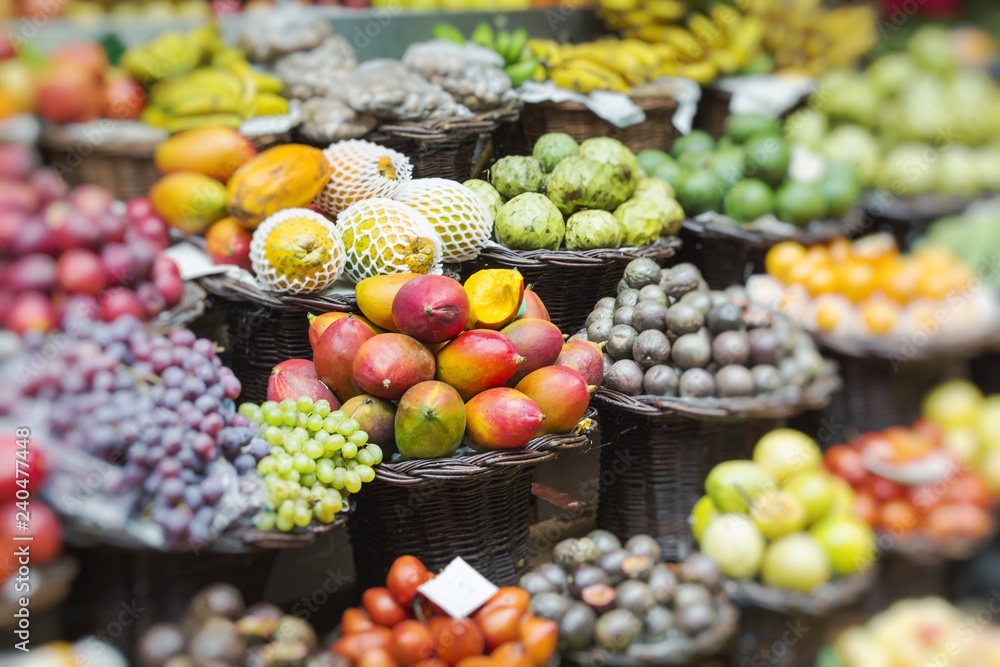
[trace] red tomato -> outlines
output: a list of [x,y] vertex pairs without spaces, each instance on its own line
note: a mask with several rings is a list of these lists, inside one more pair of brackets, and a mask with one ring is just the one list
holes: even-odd
[[915,509],[908,501],[899,499],[888,502],[879,509],[877,523],[879,527],[891,533],[907,533],[912,531],[917,527],[918,517]]
[[527,616],[520,621],[520,641],[527,651],[532,661],[536,667],[542,667],[547,664],[555,652],[558,643],[559,635],[558,624],[551,620],[532,616]]
[[392,638],[392,632],[386,628],[377,627],[355,634],[342,636],[331,647],[331,653],[347,658],[353,662],[359,661],[366,652],[378,649],[389,650]]
[[883,435],[891,444],[893,448],[893,460],[899,462],[906,462],[920,459],[930,453],[936,444],[920,433],[908,428],[899,426],[894,426],[883,431]]
[[387,588],[381,587],[367,589],[362,595],[362,604],[364,609],[375,623],[390,628],[409,617],[408,611],[398,603]]
[[475,620],[482,630],[485,640],[486,650],[491,651],[503,644],[512,641],[517,641],[520,637],[520,622],[522,615],[521,611],[515,607],[499,607],[491,609],[486,609],[477,614]]
[[855,502],[854,511],[855,516],[872,526],[876,526],[878,522],[878,506],[872,495],[866,490],[862,490],[857,493]]
[[501,607],[515,607],[519,609],[522,614],[526,613],[530,602],[530,595],[522,588],[511,586],[506,586],[498,589],[497,593],[480,608],[475,617],[490,609]]
[[343,634],[347,635],[365,631],[375,627],[370,617],[363,609],[357,608],[349,608],[342,614],[341,627]]
[[450,665],[455,665],[464,658],[479,656],[483,654],[485,647],[485,641],[482,632],[477,624],[469,619],[447,619],[447,622],[442,624],[435,638],[435,649],[439,658]]
[[972,539],[979,539],[986,536],[990,532],[992,520],[988,512],[979,507],[969,504],[949,504],[938,507],[928,514],[926,528],[928,535],[937,540],[945,541],[958,537]]
[[434,654],[434,642],[428,629],[425,625],[415,620],[404,620],[394,627],[392,633],[393,637],[392,646],[394,657],[403,665],[413,665],[422,660],[432,658]]
[[896,483],[883,477],[873,476],[869,483],[869,487],[873,496],[877,502],[884,503],[904,497],[904,491],[903,487]]
[[399,664],[388,650],[384,648],[375,648],[365,652],[361,658],[355,662],[355,667],[399,667]]
[[446,663],[439,659],[435,658],[431,658],[422,660],[414,665],[414,667],[448,667]]
[[862,485],[870,474],[864,464],[861,452],[846,445],[838,445],[825,452],[825,463],[828,469],[836,475],[840,477],[856,488]]
[[973,472],[960,474],[943,483],[945,487],[942,502],[947,503],[968,503],[984,509],[991,509],[995,503],[995,499],[984,480],[977,474]]
[[405,555],[396,559],[391,567],[387,576],[386,586],[400,605],[407,606],[412,603],[416,595],[416,589],[428,580],[428,573],[427,569],[420,560],[413,556]]
[[509,642],[497,648],[491,655],[493,662],[504,667],[536,667],[524,646],[517,642]]
[[936,445],[941,443],[943,436],[941,429],[938,425],[926,419],[922,418],[915,422],[911,428],[915,432],[924,438],[932,442]]

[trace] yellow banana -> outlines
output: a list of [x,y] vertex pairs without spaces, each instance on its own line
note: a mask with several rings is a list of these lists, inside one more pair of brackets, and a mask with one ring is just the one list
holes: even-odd
[[288,113],[289,109],[287,100],[279,96],[272,93],[258,93],[253,101],[254,111],[254,115],[258,116],[263,115],[283,115]]
[[640,3],[640,0],[601,0],[600,5],[605,10],[617,12],[624,12],[629,11],[638,7]]
[[714,80],[718,75],[718,69],[714,64],[708,61],[701,61],[699,62],[687,63],[679,65],[678,70],[679,75],[693,80],[699,83],[706,84]]
[[549,71],[549,76],[556,85],[583,93],[588,93],[594,90],[609,90],[617,92],[628,93],[628,87],[625,81],[618,73],[587,60],[579,59],[571,59],[565,61],[558,67]]
[[649,0],[645,6],[646,11],[653,17],[658,20],[665,22],[674,22],[680,20],[684,16],[688,9],[687,3],[679,0]]
[[701,60],[704,54],[704,49],[690,32],[682,28],[674,26],[669,26],[664,28],[664,33],[666,37],[666,41],[677,49],[680,58],[691,61],[697,61]]
[[715,48],[724,45],[726,37],[722,26],[715,23],[705,15],[698,13],[693,13],[688,20],[689,29],[692,34],[699,44],[704,44],[708,48]]

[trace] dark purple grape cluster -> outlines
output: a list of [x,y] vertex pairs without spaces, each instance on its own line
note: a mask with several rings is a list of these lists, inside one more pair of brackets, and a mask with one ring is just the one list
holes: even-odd
[[263,500],[256,462],[270,452],[270,446],[257,436],[257,427],[236,410],[234,400],[241,391],[240,381],[222,363],[211,340],[199,339],[188,329],[176,329],[168,335],[151,334],[140,321],[128,316],[111,323],[91,322],[84,326],[69,326],[66,336],[39,343],[33,354],[47,357],[39,369],[25,377],[24,394],[48,402],[51,434],[55,441],[122,468],[122,474],[111,491],[124,497],[137,497],[132,514],[147,517],[162,528],[168,548],[181,549],[208,543],[232,522],[249,523]]

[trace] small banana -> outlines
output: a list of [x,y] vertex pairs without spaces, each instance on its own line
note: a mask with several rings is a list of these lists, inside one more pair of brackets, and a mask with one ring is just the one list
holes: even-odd
[[521,60],[525,45],[528,41],[529,35],[526,29],[522,27],[516,30],[511,34],[509,43],[505,52],[501,53],[508,65],[517,63]]
[[688,9],[687,3],[677,0],[650,0],[646,5],[646,9],[651,16],[658,20],[665,22],[674,22],[680,20],[684,16]]
[[506,66],[505,70],[511,79],[512,86],[516,87],[531,79],[540,65],[539,61],[534,59],[528,59]]
[[484,21],[479,23],[473,31],[470,40],[475,43],[490,49],[494,49],[494,32],[492,27],[489,23]]
[[259,93],[253,98],[254,116],[269,115],[283,115],[288,113],[289,109],[288,101],[277,95],[270,93]]
[[452,24],[441,22],[433,26],[432,32],[434,39],[449,41],[459,44],[465,44],[466,41],[464,36],[459,29]]
[[557,68],[550,70],[550,78],[559,86],[586,93],[595,90],[609,90],[617,92],[627,93],[629,89],[625,80],[616,72],[591,61],[582,59],[570,59],[565,61]]

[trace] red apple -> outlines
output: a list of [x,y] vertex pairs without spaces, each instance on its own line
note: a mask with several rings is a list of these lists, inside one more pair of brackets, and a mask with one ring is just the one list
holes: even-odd
[[[18,437],[12,432],[0,437],[0,456],[11,462],[20,459],[17,452],[22,451],[26,452],[22,465],[0,466],[0,505],[16,500],[16,492],[21,486],[17,484],[17,479],[25,479],[27,483],[27,490],[33,494],[39,492],[48,470],[48,464],[37,442],[33,437],[29,442],[29,446],[23,448],[18,445]],[[16,468],[23,470],[21,474],[17,475]]]
[[37,211],[40,205],[39,197],[35,190],[27,183],[19,180],[5,179],[0,179],[0,210],[18,210],[28,212]]
[[[0,528],[0,547],[3,551],[0,561],[0,583],[17,571],[19,563],[14,555],[19,545],[30,544],[31,564],[39,566],[46,564],[59,555],[62,549],[62,528],[57,518],[50,508],[38,499],[33,498],[30,507],[30,532],[17,531],[17,513],[22,511],[14,501],[0,507],[0,520],[3,524]],[[15,540],[16,535],[24,536],[29,534],[33,537],[31,543]]]
[[126,201],[126,209],[125,216],[128,221],[132,222],[154,213],[151,202],[145,197],[134,197]]
[[154,317],[166,309],[166,300],[163,295],[152,282],[142,282],[136,288],[136,295],[143,309],[147,319]]
[[125,233],[125,239],[130,243],[134,240],[145,240],[161,251],[170,245],[168,226],[154,213],[149,214],[133,219]]
[[205,233],[206,247],[209,256],[218,264],[229,264],[238,266],[247,270],[251,271],[250,250],[250,245],[252,238],[252,233],[244,228],[232,217],[227,217],[212,224]]
[[62,251],[78,248],[85,248],[96,250],[102,245],[103,239],[102,233],[96,222],[89,218],[76,213],[67,220],[57,239],[57,244]]
[[34,189],[43,205],[65,198],[69,190],[68,185],[58,172],[51,168],[45,168],[38,169],[31,174],[28,181]]
[[87,122],[99,118],[101,109],[101,97],[100,82],[94,79],[92,71],[86,66],[67,63],[56,67],[44,75],[38,89],[37,114],[50,121],[58,124]]
[[0,178],[22,181],[28,178],[38,162],[38,156],[30,145],[17,142],[0,143]]
[[56,242],[56,235],[52,233],[47,225],[39,217],[31,216],[18,212],[6,212],[0,211],[0,220],[9,215],[20,216],[21,223],[12,222],[10,228],[14,229],[10,250],[16,256],[37,252],[54,255],[59,251]]
[[157,289],[163,296],[169,309],[178,303],[183,296],[184,288],[184,283],[176,264],[168,257],[161,255],[157,259],[153,271],[153,282]]
[[127,223],[124,217],[115,213],[109,212],[95,216],[93,220],[96,227],[99,231],[105,243],[114,242],[121,242],[124,240],[127,227]]
[[114,202],[114,197],[108,190],[98,185],[90,184],[85,184],[72,188],[67,197],[67,201],[75,207],[79,213],[91,217],[109,212]]
[[129,314],[139,320],[145,319],[144,310],[137,296],[132,290],[122,287],[114,287],[104,292],[99,301],[100,316],[103,321],[110,322]]
[[67,293],[97,296],[108,287],[108,273],[98,256],[94,253],[85,249],[77,248],[69,250],[59,257],[57,262],[58,282],[61,289]]
[[55,285],[57,276],[56,263],[51,256],[38,253],[34,253],[25,256],[16,261],[7,272],[5,284],[13,290],[22,291],[50,292]]
[[5,328],[21,335],[32,330],[47,332],[53,329],[56,325],[55,313],[48,299],[42,294],[35,292],[25,292],[16,296],[3,323]]
[[118,120],[138,120],[146,104],[146,95],[144,89],[123,70],[113,69],[107,75],[102,92],[102,115],[107,118]]
[[51,61],[55,67],[74,66],[90,71],[95,81],[101,81],[109,67],[109,63],[106,51],[102,45],[96,42],[74,42],[59,47],[51,54]]

